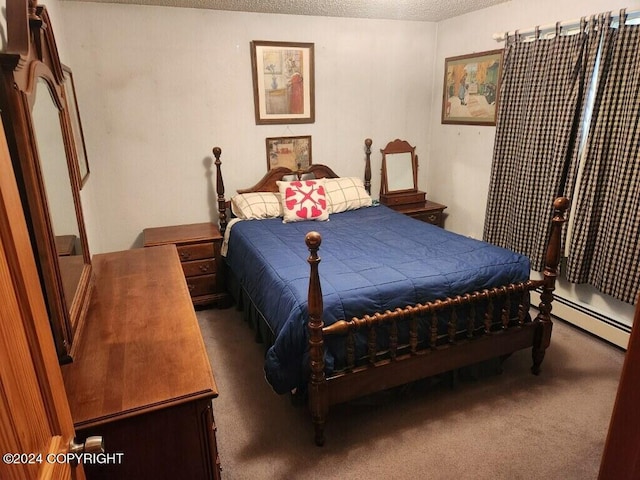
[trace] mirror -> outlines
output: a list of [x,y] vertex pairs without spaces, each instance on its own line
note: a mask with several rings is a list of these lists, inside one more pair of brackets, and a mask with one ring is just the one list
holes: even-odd
[[390,192],[416,189],[413,176],[413,161],[411,153],[407,152],[402,153],[387,154],[385,158],[386,167],[387,191]]
[[414,147],[404,140],[397,139],[388,143],[385,148],[381,149],[382,155],[382,171],[381,194],[391,194],[397,192],[402,192],[417,191],[417,173],[418,165],[417,158]]
[[419,191],[417,185],[418,158],[415,154],[415,148],[406,141],[397,139],[388,143],[385,148],[381,149],[382,155],[380,203],[405,213],[411,213],[416,208],[424,208],[426,199],[425,192]]
[[55,98],[45,79],[41,77],[37,79],[33,94],[35,98],[32,109],[32,126],[39,155],[42,178],[51,223],[62,282],[64,300],[67,310],[71,311],[72,304],[80,279],[84,262],[82,245],[80,241],[80,232],[75,210],[71,178],[68,166],[60,118],[60,112],[55,102]]
[[76,100],[69,93],[46,8],[30,0],[28,22],[24,15],[8,14],[7,18],[20,43],[14,50],[0,53],[0,61],[3,65],[0,87],[0,111],[34,253],[59,361],[65,363],[72,360],[74,349],[74,337],[81,327],[90,297],[91,283],[91,265],[79,192],[82,175],[86,178],[88,167],[81,175],[78,160],[79,154],[74,140],[73,123],[69,110],[69,103]]

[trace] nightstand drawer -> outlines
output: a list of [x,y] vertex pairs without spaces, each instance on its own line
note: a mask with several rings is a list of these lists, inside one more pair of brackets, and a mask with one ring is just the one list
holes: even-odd
[[205,275],[194,277],[186,278],[188,289],[190,293],[191,297],[196,297],[204,295],[211,294],[216,292],[216,277],[215,273],[210,275]]
[[212,274],[216,273],[216,264],[213,258],[208,258],[208,259],[192,261],[182,262],[182,266],[185,276],[186,277],[190,277],[208,274]]
[[412,217],[420,220],[424,222],[432,224],[438,226],[442,226],[443,221],[442,220],[443,215],[442,212],[419,212],[413,213],[408,215]]
[[202,243],[187,245],[178,245],[177,247],[179,258],[183,262],[201,259],[210,259],[215,257],[214,242],[208,242],[206,243]]

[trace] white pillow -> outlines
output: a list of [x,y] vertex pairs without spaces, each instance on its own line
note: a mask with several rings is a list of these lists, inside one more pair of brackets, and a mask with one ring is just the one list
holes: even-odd
[[308,220],[328,220],[329,216],[328,205],[324,187],[325,178],[320,179],[313,179],[288,182],[280,181],[276,182],[278,186],[282,200],[283,219],[283,223],[294,222]]
[[349,210],[357,209],[363,207],[367,207],[372,205],[372,199],[365,189],[362,180],[357,177],[342,177],[338,178],[325,179],[325,189],[329,202],[329,213],[337,213]]
[[231,198],[231,202],[232,210],[235,216],[241,219],[259,219],[274,218],[283,216],[282,205],[280,194],[271,192],[253,192],[251,193],[237,194]]

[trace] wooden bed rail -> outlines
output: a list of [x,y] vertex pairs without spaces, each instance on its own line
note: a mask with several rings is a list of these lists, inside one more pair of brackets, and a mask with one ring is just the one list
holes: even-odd
[[419,303],[414,306],[408,306],[404,308],[397,308],[392,311],[379,312],[372,315],[366,315],[360,318],[355,317],[350,320],[339,320],[322,329],[323,336],[336,335],[346,335],[363,328],[368,328],[418,316],[425,316],[430,313],[434,314],[442,310],[476,303],[481,301],[533,290],[544,285],[544,280],[529,280],[529,281],[465,294],[447,298],[443,300],[437,300],[423,304]]
[[[308,321],[310,368],[311,372],[308,387],[308,400],[315,431],[315,443],[320,446],[324,444],[324,427],[330,404],[346,398],[352,398],[360,386],[363,392],[376,391],[372,381],[362,380],[362,376],[387,367],[390,374],[416,380],[427,374],[439,373],[462,366],[464,361],[474,357],[458,353],[451,353],[456,346],[456,323],[455,308],[465,305],[472,305],[485,300],[489,301],[489,312],[485,314],[484,325],[485,335],[474,338],[472,326],[467,326],[467,337],[460,348],[467,348],[468,343],[476,341],[482,354],[488,358],[494,344],[496,356],[508,354],[521,348],[532,347],[532,373],[539,374],[546,349],[550,344],[552,327],[551,310],[561,252],[562,225],[567,221],[565,215],[570,203],[564,196],[554,200],[551,232],[547,246],[542,280],[532,280],[407,307],[346,320],[340,320],[329,326],[324,327],[322,293],[318,267],[321,260],[318,254],[322,239],[318,232],[309,232],[304,238],[310,253],[307,260],[310,266],[310,275],[308,295]],[[397,342],[396,321],[416,318],[430,313],[434,316],[445,309],[452,309],[452,319],[448,323],[448,351],[440,350],[438,344],[437,318],[431,319],[429,349],[443,358],[438,367],[418,367],[417,348],[417,326],[410,326],[409,355],[402,358],[412,360],[411,367],[416,373],[407,374],[408,366],[400,371],[396,360]],[[324,357],[324,335],[346,335],[353,338],[353,332],[364,328],[368,329],[368,367],[358,367],[358,377],[346,382],[341,382],[347,375],[326,379]],[[532,321],[525,324],[523,306],[519,303],[518,322],[510,329],[509,308],[505,307],[501,313],[502,327],[495,335],[490,335],[493,322],[492,298],[528,292],[537,288],[542,288],[538,314]],[[374,325],[390,324],[390,347],[385,361],[377,361],[377,348]],[[347,342],[347,371],[355,365],[353,339]],[[382,386],[400,384],[397,378],[378,382]],[[514,332],[511,341],[505,336],[506,332]],[[485,343],[480,345],[481,338]]]

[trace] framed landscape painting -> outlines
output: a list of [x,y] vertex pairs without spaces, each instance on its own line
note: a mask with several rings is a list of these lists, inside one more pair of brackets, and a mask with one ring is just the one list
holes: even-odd
[[294,171],[300,169],[305,169],[312,164],[312,157],[311,136],[293,136],[291,137],[274,137],[266,138],[267,166],[268,170],[278,167],[286,167]]
[[495,125],[496,121],[498,98],[502,66],[503,49],[495,50],[448,58],[445,59],[442,115],[442,124]]
[[315,123],[314,84],[314,43],[275,42],[267,41],[251,41],[251,54],[256,124],[276,124]]

